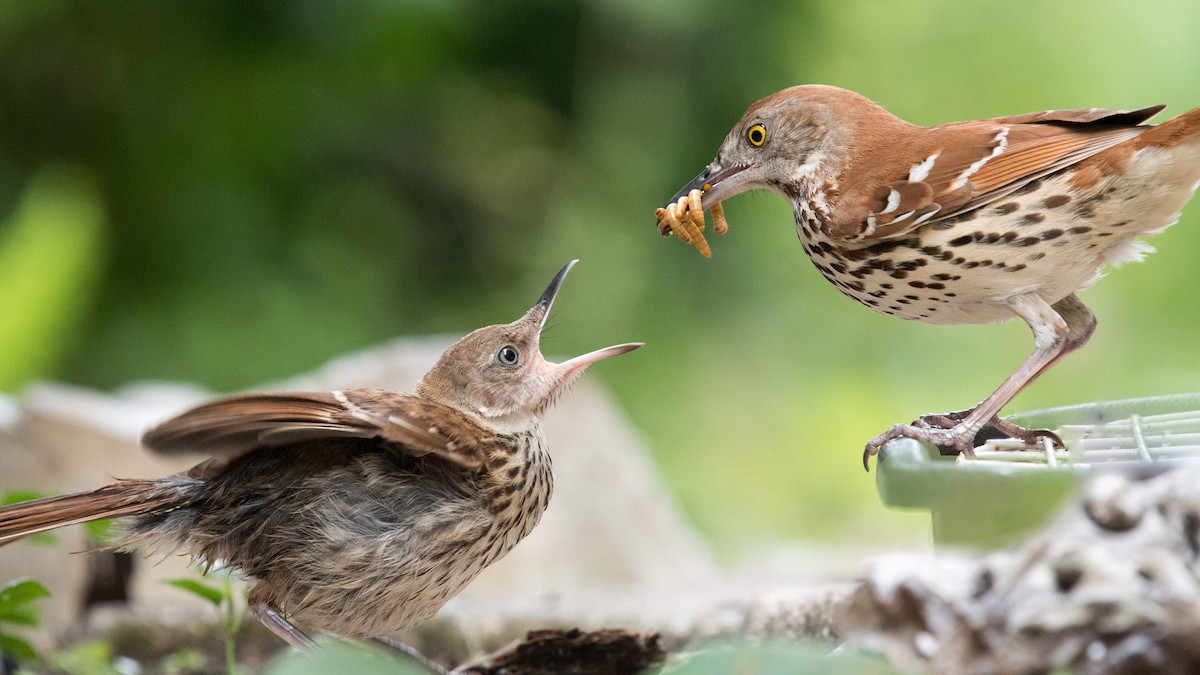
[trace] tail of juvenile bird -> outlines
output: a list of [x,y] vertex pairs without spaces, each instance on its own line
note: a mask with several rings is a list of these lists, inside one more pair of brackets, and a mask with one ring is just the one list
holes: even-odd
[[65,526],[91,521],[140,514],[177,505],[180,499],[179,486],[168,479],[153,480],[128,480],[108,485],[95,490],[23,502],[0,508],[0,546],[26,536]]

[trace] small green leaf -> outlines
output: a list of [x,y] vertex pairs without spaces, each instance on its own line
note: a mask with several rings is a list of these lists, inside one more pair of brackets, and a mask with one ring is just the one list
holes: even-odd
[[164,583],[189,592],[208,601],[218,607],[225,599],[225,593],[221,589],[207,585],[194,579],[188,578],[179,578],[164,581]]
[[342,642],[323,643],[321,649],[303,653],[290,650],[273,660],[264,671],[268,675],[323,675],[329,673],[354,673],[358,675],[420,675],[428,673],[428,669],[405,657],[398,657],[393,654]]
[[18,579],[0,587],[0,611],[10,611],[15,608],[41,598],[50,596],[49,592],[41,583],[27,579]]
[[28,642],[14,636],[0,633],[0,654],[11,658],[19,662],[26,662],[38,660],[38,654]]
[[27,604],[9,608],[0,608],[0,622],[7,623],[30,626],[37,625],[39,618],[39,614],[36,607]]
[[84,527],[87,538],[93,543],[102,544],[107,542],[112,539],[115,527],[113,521],[108,519],[85,522]]
[[165,656],[158,664],[160,671],[168,675],[172,675],[180,673],[192,673],[202,671],[206,662],[204,654],[197,649],[185,649]]
[[46,495],[34,491],[22,490],[11,490],[0,494],[0,506],[5,506],[26,501],[30,501],[44,497]]
[[112,646],[101,640],[88,640],[60,650],[51,656],[51,666],[54,672],[63,672],[75,675],[120,675],[121,671],[116,669],[113,664],[114,655]]

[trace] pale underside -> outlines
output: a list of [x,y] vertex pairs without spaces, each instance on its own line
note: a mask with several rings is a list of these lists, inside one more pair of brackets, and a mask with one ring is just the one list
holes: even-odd
[[[177,551],[194,557],[200,565],[220,564],[234,568],[255,582],[252,599],[265,600],[303,627],[348,637],[370,637],[391,634],[432,616],[485,568],[504,556],[537,524],[549,501],[552,485],[549,457],[540,430],[523,438],[519,450],[496,470],[515,474],[511,497],[502,504],[473,490],[465,491],[408,471],[388,453],[367,452],[343,466],[313,474],[259,505],[252,492],[242,495],[245,513],[236,519],[216,517],[197,504],[135,518],[117,545],[147,552]],[[188,487],[204,495],[227,489],[221,476],[203,482],[186,479]]]
[[[500,512],[490,511],[476,499],[443,499],[423,513],[404,512],[392,530],[363,529],[361,513],[344,512],[322,523],[322,533],[313,538],[321,547],[307,553],[297,566],[293,584],[281,589],[280,603],[299,621],[337,635],[356,636],[387,635],[429,618],[471,582],[483,569],[506,555],[537,524],[549,500],[551,485],[548,456],[540,433],[512,461],[512,466],[521,466],[529,480],[514,491],[514,500]],[[341,583],[344,594],[328,594],[329,586],[310,583],[328,569],[332,556],[344,561],[334,567],[348,571],[330,583]],[[317,507],[313,512],[329,512]]]
[[[1083,193],[1076,192],[1070,187],[1071,168],[1045,178],[1032,190],[1023,190],[951,220],[927,223],[907,237],[888,243],[883,255],[893,263],[893,269],[879,269],[823,237],[819,227],[813,227],[805,203],[796,204],[797,233],[819,270],[845,294],[884,314],[938,324],[999,322],[1015,317],[1007,301],[1020,294],[1035,293],[1051,304],[1091,285],[1101,276],[1104,265],[1136,261],[1152,249],[1137,238],[1158,232],[1174,223],[1200,181],[1200,142],[1191,142],[1166,150],[1147,148],[1132,154],[1126,172],[1099,181]],[[848,276],[858,270],[861,277]]]

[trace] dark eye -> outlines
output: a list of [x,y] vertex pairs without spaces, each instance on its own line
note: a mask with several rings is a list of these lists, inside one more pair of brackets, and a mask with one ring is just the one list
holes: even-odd
[[761,124],[756,124],[747,129],[747,139],[750,144],[755,147],[762,147],[766,141],[766,128]]
[[501,348],[497,354],[497,359],[499,363],[509,366],[516,365],[519,360],[519,352],[514,346],[506,346]]

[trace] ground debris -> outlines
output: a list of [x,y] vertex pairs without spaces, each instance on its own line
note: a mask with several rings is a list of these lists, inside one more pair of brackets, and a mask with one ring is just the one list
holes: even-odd
[[530,631],[524,639],[489,657],[487,665],[471,665],[462,672],[483,675],[621,675],[637,673],[662,662],[666,655],[659,634],[634,632],[618,629],[604,629],[592,631],[552,629]]
[[1147,478],[1111,473],[1099,474],[1085,486],[1084,496],[1041,533],[1017,548],[978,558],[891,556],[876,560],[862,585],[852,594],[838,620],[839,633],[853,646],[885,653],[894,665],[908,670],[939,673],[1038,673],[1064,670],[1089,675],[1117,673],[1200,673],[1200,549],[1200,470],[1192,466]]

